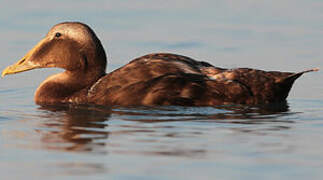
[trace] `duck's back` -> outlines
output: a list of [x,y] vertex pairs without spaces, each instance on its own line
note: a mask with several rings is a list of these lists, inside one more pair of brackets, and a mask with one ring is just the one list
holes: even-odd
[[177,105],[200,106],[207,106],[236,103],[239,104],[254,104],[276,102],[285,100],[294,80],[302,74],[278,72],[269,72],[245,68],[231,69],[229,70],[215,67],[208,63],[200,61],[196,61],[190,58],[183,56],[171,54],[151,54],[135,59],[128,64],[106,75],[96,82],[88,91],[88,101],[95,104],[128,106],[137,105]]
[[201,61],[197,61],[191,58],[184,56],[172,54],[164,53],[159,53],[155,54],[149,54],[135,59],[126,65],[110,73],[105,77],[101,81],[100,85],[104,88],[114,86],[126,86],[138,82],[146,81],[163,75],[170,74],[182,73],[191,74],[203,74],[203,68],[207,68],[218,69],[218,71],[222,71],[226,69],[217,68],[206,62]]

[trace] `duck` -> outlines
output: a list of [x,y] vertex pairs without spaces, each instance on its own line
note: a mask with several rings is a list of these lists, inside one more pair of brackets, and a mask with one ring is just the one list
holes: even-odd
[[155,53],[136,58],[125,65],[109,73],[106,73],[107,57],[104,49],[99,39],[93,30],[86,24],[79,22],[63,22],[53,26],[44,38],[16,63],[5,68],[2,73],[2,77],[13,74],[40,68],[61,68],[66,71],[50,76],[40,84],[35,93],[34,98],[35,103],[41,105],[70,104],[89,104],[109,106],[161,106],[165,105],[192,106],[211,106],[231,104],[245,104],[250,105],[276,103],[285,101],[296,79],[306,72],[318,71],[318,67],[296,73],[291,72],[267,71],[249,68],[239,68],[229,69],[216,67],[206,61],[199,61],[186,56],[168,53]]

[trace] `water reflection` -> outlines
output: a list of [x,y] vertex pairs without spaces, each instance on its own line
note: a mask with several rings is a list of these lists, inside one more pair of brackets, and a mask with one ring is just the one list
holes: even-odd
[[129,109],[116,109],[112,112],[121,116],[123,120],[146,122],[150,122],[153,123],[157,122],[178,121],[212,121],[229,123],[255,124],[271,120],[276,119],[283,116],[290,115],[288,103],[285,101],[281,103],[277,103],[262,105],[253,106],[241,105],[227,105],[212,107],[183,107],[173,106],[154,108],[149,108],[145,107]]
[[289,112],[289,106],[288,104],[285,100],[284,102],[261,105],[255,106],[242,106],[244,105],[229,106],[221,107],[227,110],[229,110],[232,112],[224,114],[222,118],[219,116],[213,116],[209,117],[210,119],[215,120],[219,120],[216,122],[228,123],[249,124],[259,124],[271,122],[292,122],[294,121],[286,120],[282,120],[281,121],[282,117],[293,114],[294,113]]
[[49,149],[63,150],[68,151],[88,151],[102,153],[106,152],[102,149],[105,145],[105,141],[100,141],[108,138],[109,132],[104,129],[108,126],[106,123],[101,123],[107,121],[110,116],[111,112],[109,109],[97,111],[88,106],[76,106],[72,107],[66,106],[45,106],[40,108],[46,112],[43,118],[47,119],[42,125],[42,141],[45,147]]
[[[175,126],[171,123],[185,121],[183,124],[191,122],[208,123],[251,124],[260,124],[284,122],[284,125],[277,125],[270,126],[271,130],[281,130],[290,129],[285,123],[293,123],[293,121],[284,119],[282,117],[290,114],[288,105],[285,101],[284,103],[275,104],[260,106],[244,106],[240,105],[230,106],[206,107],[182,107],[174,106],[162,107],[110,108],[98,106],[46,106],[40,108],[45,114],[41,117],[45,119],[40,128],[42,144],[43,148],[56,150],[82,152],[106,153],[110,146],[118,146],[118,153],[139,153],[155,155],[196,156],[200,156],[208,151],[202,148],[195,149],[190,148],[178,149],[167,145],[168,139],[181,139],[185,141],[204,133],[203,131],[192,130],[185,132],[185,128],[180,125]],[[236,127],[231,129],[237,132],[250,133],[254,131],[244,127]],[[113,127],[109,127],[111,116],[114,116],[114,120],[123,122]],[[111,143],[107,140],[111,134],[115,135],[113,140],[117,142],[120,137],[120,142]],[[163,139],[167,139],[166,144],[160,144]],[[145,145],[149,147],[148,150],[141,148]],[[127,137],[126,142],[121,136]],[[165,149],[160,149],[160,147],[169,147]],[[159,148],[154,148],[155,143]],[[136,140],[129,140],[130,137]],[[138,148],[137,144],[142,144]]]

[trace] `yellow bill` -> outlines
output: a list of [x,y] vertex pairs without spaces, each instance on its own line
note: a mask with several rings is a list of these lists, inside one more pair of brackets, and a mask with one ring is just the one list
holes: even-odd
[[46,39],[43,39],[32,49],[22,58],[16,63],[5,68],[3,71],[1,76],[3,77],[10,74],[13,74],[21,72],[26,71],[37,68],[38,68],[41,66],[37,63],[35,63],[29,60],[33,53],[34,53],[41,47],[45,40]]

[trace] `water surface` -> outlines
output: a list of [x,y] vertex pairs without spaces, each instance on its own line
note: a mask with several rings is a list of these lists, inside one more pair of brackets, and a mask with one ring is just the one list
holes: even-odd
[[[322,71],[305,75],[296,82],[286,103],[262,106],[176,107],[141,107],[131,108],[92,106],[61,106],[41,107],[34,104],[33,94],[38,85],[48,76],[61,71],[57,69],[45,69],[9,76],[0,80],[0,175],[8,179],[175,179],[322,179],[323,157],[323,96]],[[108,71],[112,71],[136,57],[153,52],[169,52],[186,55],[201,60],[208,61],[217,66],[229,68],[248,67],[272,70],[299,71],[315,67],[322,67],[323,31],[323,3],[315,0],[274,2],[268,1],[202,1],[162,0],[150,1],[146,0],[118,1],[107,0],[85,1],[30,1],[22,2],[13,0],[1,3],[0,20],[0,52],[1,56],[0,65],[1,70],[19,59],[43,37],[51,26],[62,21],[81,21],[90,25],[98,35],[107,51],[109,60]]]

